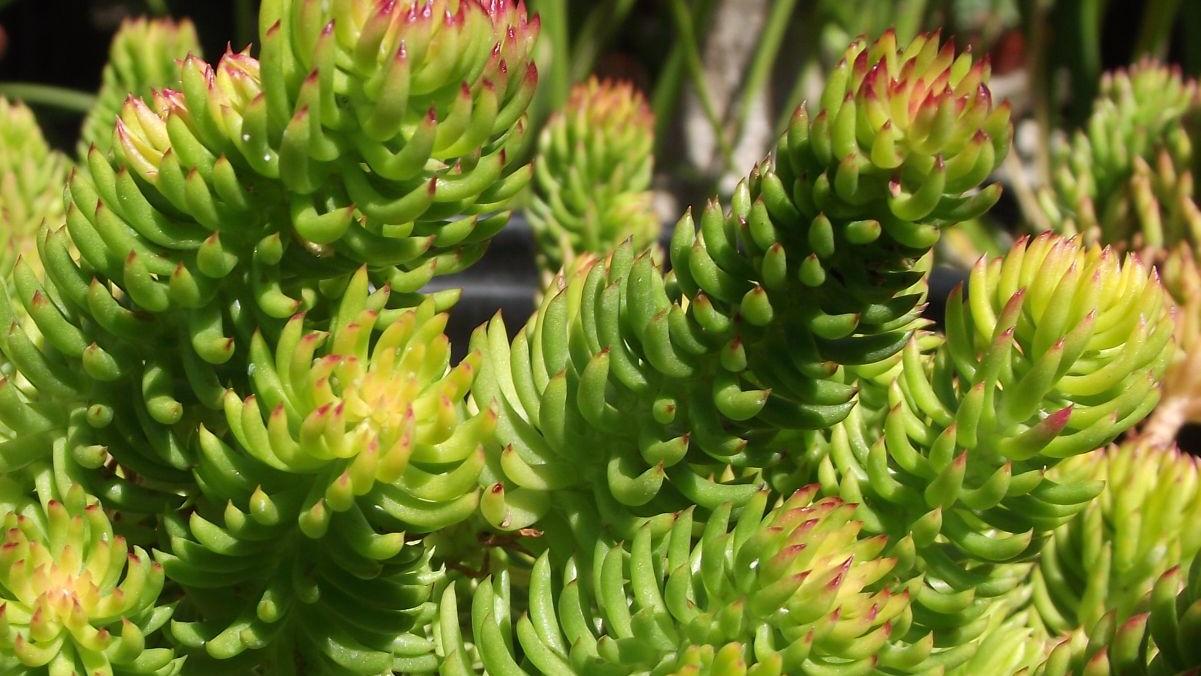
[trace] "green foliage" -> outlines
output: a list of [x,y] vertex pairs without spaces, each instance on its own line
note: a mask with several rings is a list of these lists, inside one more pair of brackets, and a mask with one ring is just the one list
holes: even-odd
[[[937,240],[940,227],[988,208],[1000,193],[996,187],[969,193],[990,171],[1008,146],[1008,107],[993,108],[984,80],[988,69],[926,37],[899,49],[890,33],[875,44],[854,43],[832,78],[812,120],[801,109],[780,144],[775,162],[765,162],[737,187],[729,212],[710,202],[697,225],[689,213],[676,226],[670,249],[672,272],[665,274],[653,254],[624,244],[603,260],[581,259],[548,291],[540,309],[509,348],[500,318],[475,333],[473,346],[486,354],[474,391],[475,401],[498,403],[501,475],[489,493],[499,505],[484,514],[498,528],[524,528],[549,507],[549,494],[574,486],[592,494],[614,534],[633,533],[639,516],[653,516],[695,504],[709,510],[728,500],[738,505],[756,492],[755,468],[767,466],[785,437],[799,429],[823,429],[840,421],[854,408],[855,389],[840,365],[879,362],[906,343],[924,296],[922,257]],[[500,507],[501,497],[516,506],[512,513]]]
[[55,476],[41,476],[37,499],[30,499],[16,484],[0,477],[0,508],[3,512],[4,543],[0,549],[0,670],[4,673],[69,673],[178,674],[183,662],[170,648],[155,648],[147,639],[170,617],[171,609],[157,600],[164,583],[163,568],[140,546],[130,547],[114,530],[102,507],[76,484],[59,494]]
[[[31,111],[20,102],[11,102],[0,98],[0,248],[0,271],[7,276],[18,255],[30,255],[34,250],[36,232],[43,222],[55,223],[62,218],[61,186],[66,175],[68,162],[63,155],[49,148]],[[36,255],[31,257],[36,262]]]
[[1186,569],[1201,548],[1201,532],[1191,526],[1201,514],[1201,490],[1196,459],[1173,448],[1130,442],[1089,455],[1077,456],[1058,466],[1053,473],[1063,482],[1104,481],[1109,488],[1070,521],[1059,527],[1043,547],[1034,577],[1036,606],[1047,625],[1057,632],[1094,627],[1107,613],[1119,625],[1146,609],[1145,598],[1155,582],[1168,568],[1180,565]]
[[[816,673],[829,669],[858,673],[874,668],[908,671],[922,665],[933,644],[895,645],[890,638],[903,635],[911,621],[908,591],[880,583],[896,562],[878,556],[886,542],[882,537],[859,538],[860,524],[851,520],[855,507],[833,497],[813,502],[816,485],[800,490],[764,514],[770,498],[766,491],[756,493],[733,518],[729,502],[714,511],[696,538],[692,508],[675,516],[668,532],[657,536],[648,525],[639,529],[628,547],[597,542],[592,572],[569,559],[559,577],[545,553],[532,565],[528,593],[519,599],[499,578],[483,580],[472,596],[470,628],[477,658],[489,674],[522,674],[522,663],[542,673],[755,674]],[[471,654],[461,635],[453,585],[444,591],[440,631],[445,674],[473,673]],[[508,606],[528,608],[515,622]]]
[[535,162],[534,195],[526,212],[538,245],[538,264],[548,278],[584,251],[602,255],[629,236],[638,250],[657,240],[661,225],[652,209],[650,187],[652,171],[653,119],[644,97],[630,85],[592,79],[574,88],[564,110],[556,114],[542,131]]
[[1193,148],[1183,122],[1198,109],[1197,84],[1175,69],[1142,60],[1127,70],[1105,74],[1092,114],[1083,128],[1074,134],[1070,143],[1059,144],[1053,157],[1051,186],[1040,195],[1040,203],[1052,228],[1062,233],[1083,235],[1087,241],[1158,248],[1170,247],[1181,241],[1201,243],[1201,213],[1193,200],[1194,188],[1191,167]]
[[[893,32],[851,43],[812,109],[798,108],[773,151],[720,203],[683,215],[663,253],[649,209],[651,116],[631,87],[588,82],[542,134],[537,169],[518,160],[537,75],[531,61],[540,23],[508,1],[267,0],[261,7],[259,57],[228,51],[213,68],[193,55],[170,61],[196,42],[189,25],[132,23],[117,38],[83,164],[65,178],[64,211],[47,206],[62,161],[43,147],[27,112],[0,103],[0,203],[23,237],[48,220],[0,286],[0,507],[0,673],[548,674],[1171,673],[1197,665],[1199,552],[1197,463],[1144,440],[1089,455],[1133,427],[1158,404],[1177,329],[1166,288],[1184,301],[1201,285],[1188,243],[1195,242],[1187,115],[1196,87],[1150,65],[1107,80],[1092,123],[1059,158],[1055,184],[1042,196],[1056,227],[1084,238],[1042,234],[972,268],[969,285],[950,294],[943,333],[923,318],[932,250],[948,227],[978,218],[998,200],[1000,187],[984,184],[1009,150],[1010,110],[991,100],[988,65],[926,33],[901,46]],[[532,176],[536,186],[530,213],[554,277],[536,312],[512,341],[500,316],[474,332],[469,356],[454,364],[445,330],[457,291],[424,292],[432,276],[460,271],[480,256]],[[1154,250],[1182,243],[1160,276],[1141,259],[1094,243],[1112,239]],[[775,26],[750,86],[759,88],[784,32]],[[560,11],[552,38],[560,43],[568,26]]]
[[1121,622],[1111,610],[1086,632],[1078,631],[1057,646],[1036,673],[1045,676],[1076,674],[1086,675],[1112,673],[1145,674],[1177,674],[1194,671],[1201,662],[1201,651],[1196,640],[1198,633],[1198,619],[1201,615],[1201,568],[1194,559],[1187,576],[1179,566],[1173,566],[1157,578],[1146,599],[1147,609]]
[[[468,409],[463,400],[475,371],[474,357],[450,369],[444,310],[458,293],[416,294],[433,274],[454,272],[477,258],[507,218],[507,205],[528,181],[531,168],[509,162],[536,79],[529,54],[539,26],[508,2],[340,3],[265,2],[260,16],[261,60],[230,51],[214,68],[189,54],[173,79],[179,87],[125,100],[113,129],[111,151],[93,145],[67,182],[65,227],[51,226],[38,245],[45,272],[18,263],[0,311],[6,330],[0,347],[20,375],[0,382],[0,417],[13,439],[0,447],[0,465],[21,482],[47,471],[80,485],[151,539],[175,594],[183,593],[168,632],[201,672],[259,668],[304,673],[411,671],[435,666],[421,629],[430,618],[428,599],[437,574],[427,563],[430,551],[406,533],[428,531],[464,520],[477,510],[481,448],[496,415]],[[132,33],[119,48],[149,49],[151,38]]]
[[109,52],[109,58],[101,74],[102,83],[95,104],[84,119],[79,142],[79,155],[86,156],[92,144],[104,154],[112,148],[113,126],[127,98],[133,96],[148,101],[152,99],[155,90],[166,87],[177,88],[179,80],[178,61],[190,55],[202,56],[194,25],[186,19],[177,23],[168,19],[153,19],[139,18],[124,21],[114,36]]

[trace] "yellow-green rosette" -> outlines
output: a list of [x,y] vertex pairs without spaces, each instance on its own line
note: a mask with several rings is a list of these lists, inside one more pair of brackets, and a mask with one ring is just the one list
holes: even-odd
[[583,251],[602,255],[629,236],[638,250],[656,241],[661,228],[652,208],[650,186],[653,168],[653,116],[645,97],[629,83],[592,78],[572,89],[565,107],[553,116],[541,133],[535,165],[532,200],[526,212],[538,244],[538,261],[546,280]]
[[32,500],[5,478],[0,478],[0,505],[4,533],[0,551],[0,669],[5,673],[178,674],[184,660],[167,647],[154,647],[158,642],[157,631],[171,617],[172,607],[159,599],[164,583],[163,569],[142,547],[130,547],[122,536],[115,534],[103,508],[77,485],[71,487],[62,499]]

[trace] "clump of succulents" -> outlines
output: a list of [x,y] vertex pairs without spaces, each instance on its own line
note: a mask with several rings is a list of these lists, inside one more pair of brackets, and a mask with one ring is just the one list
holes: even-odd
[[[195,40],[189,29],[133,23],[115,47],[111,81],[146,88],[124,99],[108,136],[97,131],[29,255],[0,286],[0,474],[4,529],[0,565],[0,671],[61,673],[576,674],[1076,673],[1107,664],[1139,673],[1195,666],[1196,585],[1181,582],[1201,539],[1173,528],[1195,510],[1196,464],[1147,445],[1089,456],[1148,415],[1173,355],[1174,312],[1157,274],[1138,257],[1051,233],[1021,240],[1008,254],[976,264],[968,288],[952,293],[942,333],[922,318],[932,251],[945,229],[985,213],[1001,190],[985,183],[1010,146],[1009,106],[991,101],[989,65],[927,33],[900,45],[893,33],[852,42],[813,108],[798,108],[772,155],[752,169],[730,198],[680,218],[663,253],[645,204],[650,142],[645,103],[628,87],[589,82],[544,134],[538,168],[516,161],[537,76],[532,57],[540,23],[508,0],[270,0],[261,6],[259,53],[227,51],[214,67],[189,54],[169,73],[157,56]],[[475,262],[533,176],[533,215],[556,274],[527,325],[511,340],[500,317],[475,331],[467,357],[455,362],[445,330],[457,291],[427,292],[426,282]],[[1171,496],[1150,492],[1167,481],[1181,488]]]
[[1109,447],[1093,455],[1073,457],[1054,469],[1055,478],[1064,482],[1103,482],[1107,489],[1080,513],[1056,529],[1052,538],[1044,544],[1036,570],[1034,603],[1047,626],[1057,632],[1091,628],[1109,614],[1109,621],[1120,625],[1147,608],[1146,601],[1158,577],[1177,565],[1185,572],[1201,548],[1201,532],[1191,526],[1201,514],[1201,486],[1197,459],[1171,447],[1135,441]]
[[171,608],[157,599],[164,584],[164,570],[143,547],[130,545],[116,532],[100,504],[75,484],[60,495],[43,482],[33,499],[13,481],[0,478],[0,507],[3,511],[3,543],[0,547],[0,668],[6,673],[85,673],[178,674],[184,660],[167,647],[155,647],[147,640],[170,618]]
[[530,167],[509,162],[536,79],[530,54],[539,24],[509,2],[380,3],[364,1],[326,5],[305,1],[265,3],[260,16],[261,54],[227,52],[214,68],[191,54],[178,63],[174,86],[124,100],[113,130],[111,150],[94,144],[67,181],[65,224],[51,224],[39,246],[45,273],[19,265],[5,291],[3,351],[21,377],[5,381],[3,418],[16,439],[0,450],[6,472],[25,478],[49,466],[134,524],[158,523],[154,554],[172,587],[183,594],[167,632],[201,669],[296,669],[304,673],[408,671],[432,667],[422,634],[435,578],[418,534],[466,519],[476,508],[482,449],[495,414],[468,410],[463,400],[476,368],[474,358],[450,367],[444,310],[457,294],[416,295],[432,275],[454,272],[479,256],[530,176]]
[[653,164],[653,117],[645,97],[630,84],[592,78],[573,89],[563,110],[554,116],[540,134],[535,165],[533,198],[526,212],[538,245],[539,264],[547,279],[581,253],[603,254],[629,236],[638,250],[657,240],[661,224],[652,209],[650,186]]
[[1195,81],[1182,77],[1178,68],[1171,68],[1144,60],[1127,69],[1105,74],[1091,117],[1070,141],[1056,147],[1050,185],[1039,198],[1049,224],[1060,232],[1083,235],[1088,241],[1161,249],[1182,241],[1201,243],[1201,213],[1193,199],[1192,142],[1182,122],[1198,110],[1198,90]]

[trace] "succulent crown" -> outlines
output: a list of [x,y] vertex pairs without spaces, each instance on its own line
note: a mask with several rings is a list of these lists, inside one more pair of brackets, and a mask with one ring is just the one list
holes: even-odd
[[5,535],[0,550],[0,644],[6,656],[0,658],[0,665],[9,669],[47,669],[67,673],[117,670],[135,674],[175,673],[183,660],[174,660],[171,649],[146,648],[146,638],[170,617],[170,608],[156,605],[165,579],[162,567],[141,547],[130,548],[123,537],[115,534],[101,506],[75,485],[67,493],[64,500],[50,499],[43,505],[25,500],[6,479],[0,486],[0,505],[6,508],[3,524]]
[[653,117],[646,99],[630,84],[591,79],[573,88],[564,109],[549,121],[539,140],[539,155],[535,165],[534,196],[527,213],[539,244],[540,264],[545,273],[553,274],[580,252],[603,253],[630,236],[639,250],[657,238],[660,228],[651,206],[650,186],[653,157]]

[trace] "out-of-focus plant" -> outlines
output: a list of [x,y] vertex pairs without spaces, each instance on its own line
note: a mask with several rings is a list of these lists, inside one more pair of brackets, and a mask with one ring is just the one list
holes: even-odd
[[538,262],[546,280],[582,252],[605,253],[629,236],[638,250],[657,240],[661,227],[651,205],[652,141],[653,120],[645,98],[629,84],[592,79],[574,88],[567,104],[543,129],[535,165],[533,200],[526,211],[538,246]]
[[61,191],[69,163],[65,156],[49,148],[32,112],[20,102],[11,102],[0,98],[0,274],[7,275],[11,270],[17,256],[24,255],[36,264],[35,237],[43,222],[56,223],[63,215]]
[[1085,240],[1125,246],[1141,250],[1170,248],[1180,241],[1201,242],[1201,212],[1193,201],[1192,143],[1181,121],[1199,107],[1197,83],[1182,77],[1179,71],[1144,60],[1128,69],[1106,74],[1101,84],[1101,93],[1085,126],[1072,136],[1071,142],[1058,145],[1053,155],[1052,183],[1038,198],[1049,224],[1059,232],[1084,235]]

